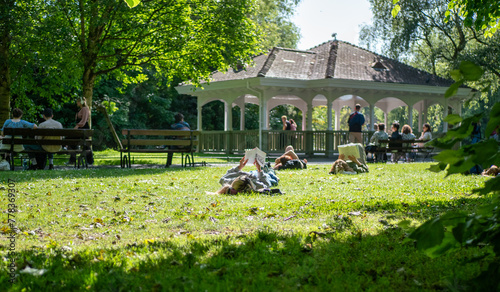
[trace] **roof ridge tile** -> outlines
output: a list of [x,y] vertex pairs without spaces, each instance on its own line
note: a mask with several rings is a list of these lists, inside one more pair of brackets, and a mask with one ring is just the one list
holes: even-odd
[[276,47],[274,47],[269,54],[268,58],[267,58],[262,67],[260,71],[258,72],[257,77],[265,77],[267,73],[270,69],[276,57],[277,52],[282,48]]

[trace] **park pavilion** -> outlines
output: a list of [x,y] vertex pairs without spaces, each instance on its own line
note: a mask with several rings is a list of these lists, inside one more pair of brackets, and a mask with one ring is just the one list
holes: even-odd
[[[401,106],[407,106],[418,111],[419,132],[427,119],[427,108],[437,103],[444,107],[444,117],[451,110],[460,115],[462,102],[470,96],[471,88],[460,88],[455,96],[445,100],[444,93],[454,81],[445,79],[342,41],[332,40],[307,50],[300,50],[275,47],[267,53],[255,57],[253,66],[245,68],[231,68],[226,72],[214,72],[209,84],[203,84],[203,88],[196,88],[189,84],[182,84],[175,88],[179,93],[197,96],[198,126],[201,130],[202,120],[202,106],[212,101],[219,100],[225,104],[225,131],[204,131],[200,143],[200,152],[218,152],[233,153],[257,146],[268,152],[279,152],[283,150],[283,135],[287,134],[288,139],[287,143],[293,142],[296,150],[311,155],[332,155],[338,146],[347,142],[348,133],[340,130],[340,121],[338,114],[345,105],[353,109],[355,104],[370,108],[367,115],[365,111],[367,125],[373,126],[375,106],[383,111],[387,125],[387,114],[392,110]],[[284,104],[295,106],[303,112],[302,128],[292,134],[269,130],[269,113],[272,108]],[[259,104],[260,129],[253,131],[245,131],[245,114],[240,115],[240,131],[232,131],[232,107],[238,106],[244,114],[245,103]],[[327,131],[312,131],[312,111],[315,106],[327,106]],[[413,124],[413,111],[409,110],[409,125]],[[368,130],[364,135],[366,140],[369,134]],[[444,125],[445,132],[448,125]]]

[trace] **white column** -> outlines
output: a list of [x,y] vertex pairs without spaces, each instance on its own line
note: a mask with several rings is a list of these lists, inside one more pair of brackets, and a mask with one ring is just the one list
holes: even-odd
[[384,123],[387,130],[391,128],[389,124],[388,126],[388,116],[387,112],[384,112]]
[[333,130],[332,125],[332,103],[331,98],[327,98],[327,121],[328,125],[327,130],[329,131]]
[[239,105],[240,109],[240,130],[243,131],[244,131],[245,127],[245,100],[243,99],[240,103]]
[[225,122],[224,131],[231,131],[232,129],[232,101],[224,101],[225,103],[225,108],[224,106],[225,112]]
[[198,114],[197,121],[197,130],[201,131],[202,129],[202,105],[200,99],[201,98],[197,98],[197,110]]
[[269,98],[267,95],[269,94],[264,93],[260,102],[260,106],[262,111],[261,124],[261,126],[262,130],[268,130],[269,128],[269,119],[268,104]]
[[306,130],[312,130],[312,119],[313,111],[312,100],[309,99],[307,102],[307,119]]
[[[444,106],[443,115],[443,119],[445,119],[447,117],[448,113],[448,101],[449,100],[445,99]],[[445,134],[448,130],[448,124],[447,122],[443,122],[443,131]]]
[[413,121],[413,104],[408,104],[409,117],[408,121],[410,128],[414,128],[412,127]]
[[368,129],[373,131],[374,129],[374,105],[370,103],[370,124]]
[[418,112],[418,120],[417,127],[416,131],[422,132],[422,109],[424,105],[424,101],[420,102],[418,108],[416,109]]
[[339,106],[336,106],[335,109],[335,129],[336,131],[340,130],[340,111],[341,111]]

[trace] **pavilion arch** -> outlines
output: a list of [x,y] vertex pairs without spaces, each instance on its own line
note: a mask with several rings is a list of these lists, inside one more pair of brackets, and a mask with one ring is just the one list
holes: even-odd
[[[228,107],[227,102],[227,101],[224,100],[219,98],[212,98],[214,99],[207,100],[202,104],[201,105],[201,110],[203,110],[203,107],[208,105],[214,102],[222,102],[224,110],[225,112]],[[224,120],[224,129],[226,129],[226,120]],[[220,129],[214,129],[217,130],[222,130]],[[201,124],[199,128],[201,129]],[[200,121],[199,121],[200,123],[202,122]]]
[[335,130],[340,130],[341,126],[340,127],[341,122],[340,113],[342,109],[346,106],[350,108],[352,112],[354,109],[356,104],[360,104],[361,107],[365,107],[370,106],[369,102],[363,98],[354,94],[345,94],[334,99],[331,104],[331,108],[335,111]]
[[[305,130],[306,121],[307,103],[301,98],[297,96],[287,95],[276,95],[278,96],[274,96],[267,101],[267,116],[269,116],[269,112],[274,108],[281,105],[292,105],[299,109],[302,113],[302,130]],[[270,122],[268,118],[266,127],[269,128],[270,124],[269,125]]]

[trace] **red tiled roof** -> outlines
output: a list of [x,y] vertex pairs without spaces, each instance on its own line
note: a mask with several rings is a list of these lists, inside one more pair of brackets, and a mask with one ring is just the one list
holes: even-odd
[[323,43],[307,51],[274,47],[268,54],[260,55],[254,58],[255,66],[246,68],[246,70],[236,70],[230,69],[227,73],[217,72],[213,74],[211,82],[244,79],[256,77],[308,80],[327,79],[339,79],[420,85],[435,86],[449,86],[454,82],[412,67],[395,60],[384,57],[346,42],[336,40]]

